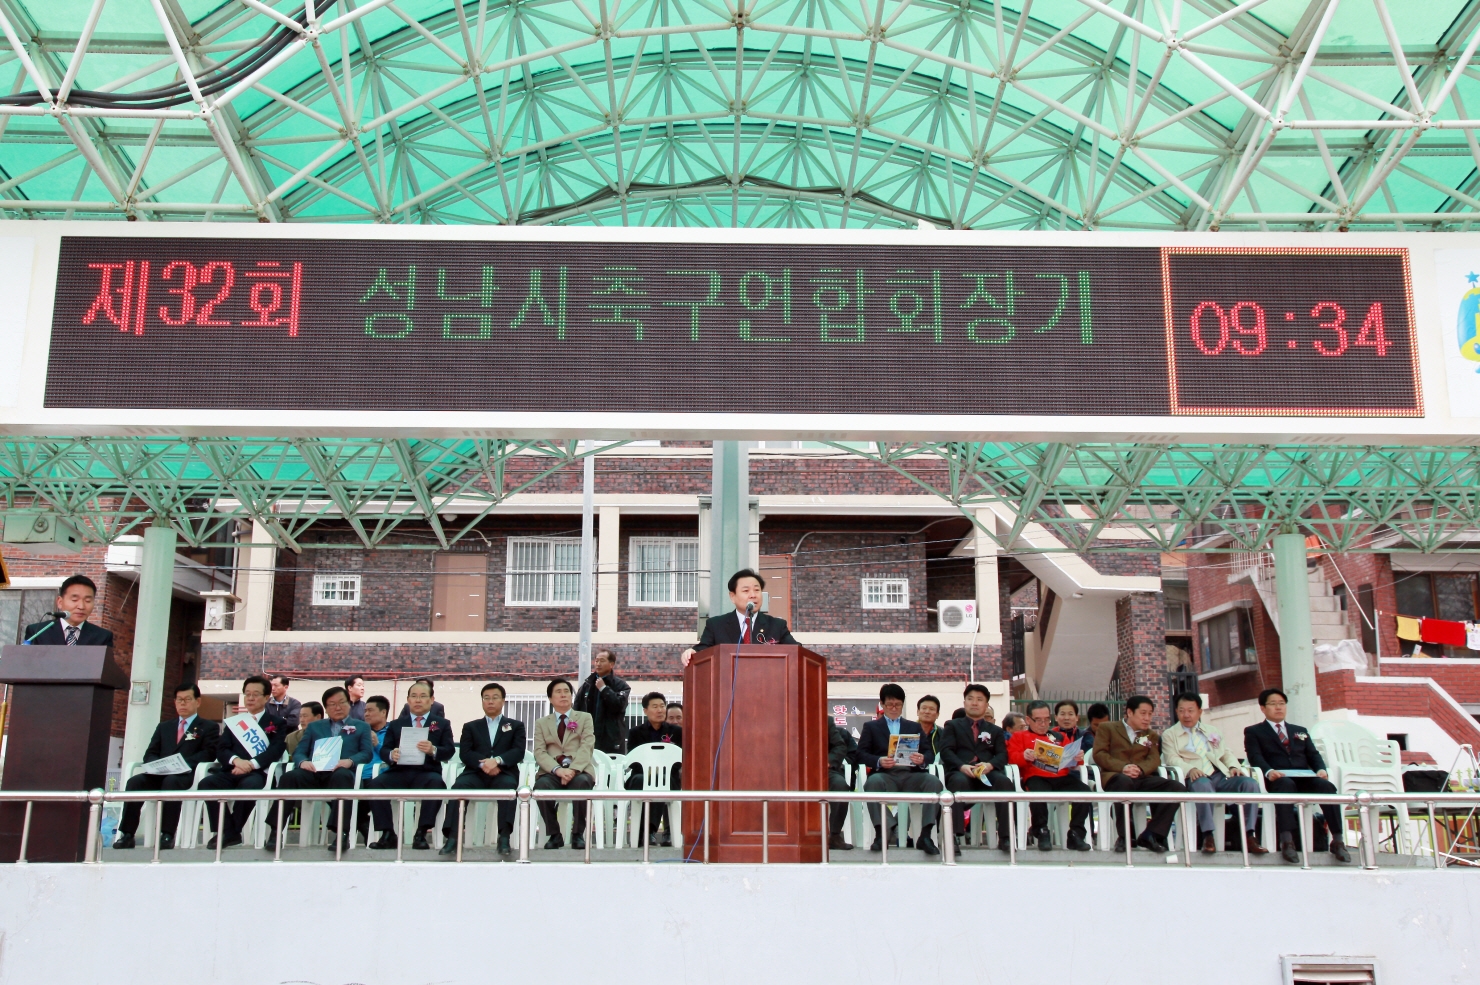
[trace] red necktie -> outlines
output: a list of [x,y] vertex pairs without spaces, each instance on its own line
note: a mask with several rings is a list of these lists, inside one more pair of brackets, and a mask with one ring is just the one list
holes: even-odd
[[416,727],[420,729],[423,725],[423,716],[418,716],[416,720]]
[[186,730],[186,720],[182,718],[178,723],[177,732],[177,746],[182,740]]
[[743,619],[744,630],[742,635],[741,644],[749,644],[751,637],[751,620],[747,619]]
[[1283,725],[1278,727],[1278,734],[1282,745],[1287,752],[1290,745],[1288,735]]

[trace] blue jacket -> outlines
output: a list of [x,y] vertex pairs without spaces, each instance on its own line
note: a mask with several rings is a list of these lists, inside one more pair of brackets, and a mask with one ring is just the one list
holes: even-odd
[[[343,740],[341,758],[350,759],[354,764],[361,765],[369,763],[373,754],[372,729],[364,721],[350,717],[342,721],[341,736]],[[292,756],[295,766],[312,759],[314,745],[320,739],[331,737],[331,720],[324,718],[309,724]]]

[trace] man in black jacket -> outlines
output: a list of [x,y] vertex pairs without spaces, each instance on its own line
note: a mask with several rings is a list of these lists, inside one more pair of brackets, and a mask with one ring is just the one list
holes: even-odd
[[686,667],[696,650],[722,644],[738,644],[765,643],[797,645],[798,641],[792,637],[785,621],[760,611],[765,583],[761,575],[749,569],[743,569],[730,576],[728,588],[734,611],[710,617],[707,621],[699,642],[682,653],[682,663]]
[[71,645],[112,646],[113,633],[87,621],[95,609],[96,585],[84,575],[73,575],[63,581],[55,601],[56,609],[64,615],[64,620],[58,621],[53,617],[27,626],[22,639],[34,645]]
[[[526,730],[522,722],[503,716],[506,692],[500,683],[487,683],[480,694],[484,717],[463,724],[459,746],[459,755],[466,769],[454,780],[453,791],[461,789],[517,789],[520,766],[526,754]],[[512,799],[497,801],[498,854],[507,860],[511,855],[510,837],[514,826],[516,802]],[[454,797],[445,814],[443,828],[444,842],[440,855],[455,854],[460,831],[460,804]]]
[[[270,771],[283,755],[290,728],[285,720],[267,710],[270,682],[262,676],[251,676],[244,681],[242,692],[245,713],[257,725],[254,730],[246,720],[228,721],[226,731],[219,742],[216,762],[199,784],[199,789],[259,790],[265,788]],[[241,834],[257,801],[244,799],[235,801],[230,812],[225,815],[224,832],[217,832],[219,804],[207,801],[204,806],[213,835],[207,848],[215,849],[217,836],[223,838],[222,848],[242,844]]]
[[[682,727],[667,724],[667,704],[663,693],[654,691],[645,695],[642,700],[646,720],[628,731],[626,747],[630,751],[649,744],[669,744],[678,748],[682,747]],[[648,838],[650,843],[666,846],[671,844],[671,831],[659,835],[660,824],[667,816],[667,803],[654,801],[649,803],[648,822]],[[645,778],[641,766],[635,763],[630,767],[624,789],[644,790]],[[669,789],[682,790],[682,763],[671,766],[669,774]],[[639,818],[641,809],[637,804]]]
[[612,651],[603,648],[593,655],[593,672],[579,688],[572,705],[573,710],[586,712],[592,716],[596,748],[610,755],[623,755],[626,751],[626,734],[625,719],[631,688],[615,671],[617,659]]
[[[1249,763],[1264,772],[1265,787],[1268,793],[1337,793],[1337,788],[1328,779],[1324,761],[1305,728],[1286,722],[1287,698],[1281,690],[1270,688],[1261,692],[1258,700],[1266,720],[1245,729],[1245,753]],[[1297,864],[1301,861],[1296,845],[1297,814],[1293,805],[1281,804],[1276,806],[1276,826],[1282,858],[1288,863]],[[1343,822],[1341,805],[1328,805],[1320,807],[1330,836],[1329,852],[1341,863],[1350,862],[1350,855],[1342,840]],[[1284,774],[1292,770],[1312,771],[1314,776],[1292,777]]]
[[[130,792],[150,790],[187,790],[193,785],[195,768],[201,763],[213,760],[216,756],[220,733],[218,723],[198,717],[200,693],[196,684],[181,684],[176,687],[174,697],[175,715],[161,722],[156,728],[146,749],[143,762],[150,762],[180,754],[188,768],[183,772],[165,775],[139,773],[128,780],[124,789]],[[143,802],[133,801],[125,804],[114,845],[115,849],[133,849]],[[159,848],[172,849],[181,808],[179,800],[162,804]]]
[[[989,720],[989,693],[983,684],[971,683],[966,686],[963,695],[965,717],[950,720],[944,727],[941,756],[946,772],[946,788],[955,793],[1012,792],[1013,786],[1005,771],[1007,764],[1007,740],[1003,731]],[[997,849],[1009,851],[1009,805],[1004,801],[995,805],[997,824]],[[959,803],[953,806],[956,837],[965,833],[965,806]],[[978,803],[973,809],[982,810],[986,806]]]
[[[441,773],[443,763],[451,759],[456,750],[452,736],[452,726],[445,718],[431,714],[432,696],[430,685],[418,681],[408,691],[408,713],[394,720],[387,728],[381,749],[381,758],[389,767],[366,785],[378,789],[446,790]],[[376,827],[381,833],[380,838],[368,847],[375,849],[394,849],[397,845],[390,803],[386,801],[371,801],[370,808]],[[430,848],[425,834],[433,828],[441,803],[440,799],[423,798],[412,848],[422,850]],[[414,746],[423,755],[421,763],[401,764],[401,731],[409,727],[429,729],[427,736]]]
[[[881,687],[880,700],[883,707],[883,717],[867,722],[863,728],[858,746],[858,759],[871,771],[865,783],[865,792],[918,792],[937,793],[942,790],[941,782],[925,770],[925,756],[918,751],[905,760],[890,755],[890,737],[920,734],[920,724],[902,718],[905,695],[901,686],[891,683]],[[920,835],[914,845],[927,855],[938,855],[939,851],[931,837],[938,808],[931,804],[911,806],[920,808],[922,821]],[[875,836],[871,849],[880,852],[884,835],[879,802],[867,805],[875,830]],[[891,841],[897,841],[891,834]]]
[[[856,771],[858,765],[857,754],[858,748],[850,733],[833,719],[829,719],[829,791],[850,792],[851,788],[844,773],[844,764],[851,764]],[[843,838],[843,827],[848,815],[850,804],[846,801],[832,803],[829,808],[829,850],[852,850],[854,846]]]

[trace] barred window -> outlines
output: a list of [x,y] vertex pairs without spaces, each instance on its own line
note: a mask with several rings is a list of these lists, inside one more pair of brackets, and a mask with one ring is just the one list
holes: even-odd
[[579,606],[580,600],[581,542],[579,538],[509,538],[505,596],[505,605],[550,606]]
[[862,609],[909,609],[908,578],[863,578],[862,583]]
[[629,606],[696,606],[698,593],[698,538],[649,538],[631,537],[629,541]]
[[315,574],[313,582],[313,591],[312,604],[316,606],[358,606],[360,602],[361,575],[337,574],[323,575]]

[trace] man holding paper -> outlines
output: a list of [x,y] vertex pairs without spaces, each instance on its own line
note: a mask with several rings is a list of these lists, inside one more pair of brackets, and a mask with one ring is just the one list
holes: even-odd
[[[219,727],[216,722],[197,717],[200,695],[197,685],[182,683],[176,687],[174,697],[176,715],[163,721],[156,727],[144,754],[145,769],[127,780],[125,789],[130,792],[145,790],[187,790],[192,787],[196,765],[215,759],[219,736]],[[125,804],[113,848],[133,849],[143,802],[133,801]],[[172,849],[181,808],[179,800],[162,804],[159,848]]]
[[[451,759],[456,751],[451,725],[445,718],[432,713],[433,696],[430,683],[418,680],[408,691],[407,712],[388,725],[379,754],[389,767],[367,785],[377,789],[446,790],[441,773],[443,763]],[[394,849],[398,842],[389,801],[376,800],[369,804],[376,828],[381,832],[380,839],[368,846],[373,849]],[[441,799],[423,799],[421,803],[417,827],[412,844],[413,849],[427,850],[431,847],[425,835],[432,829],[441,806]]]
[[[1035,700],[1027,705],[1027,727],[1014,733],[1008,740],[1008,761],[1019,767],[1025,788],[1030,791],[1089,792],[1076,767],[1081,757],[1077,740],[1052,728],[1053,718],[1047,701]],[[1089,803],[1074,803],[1071,808],[1066,848],[1087,852],[1090,848],[1085,833],[1090,807]],[[1030,827],[1026,835],[1030,842],[1036,839],[1040,851],[1052,850],[1052,840],[1047,825],[1047,804],[1030,802]]]
[[[355,781],[354,770],[370,761],[372,750],[369,726],[362,720],[351,717],[349,694],[343,686],[334,686],[323,693],[322,701],[327,717],[314,722],[306,729],[293,757],[294,769],[286,773],[279,785],[281,789],[352,789]],[[348,848],[348,831],[340,831],[337,800],[328,802],[328,830],[336,833],[338,842]],[[299,805],[291,801],[284,806],[284,818]],[[270,831],[276,825],[276,811],[269,818]],[[335,840],[331,838],[328,848],[335,850]]]
[[[245,679],[241,692],[246,712],[227,718],[223,724],[225,734],[219,744],[217,760],[199,784],[199,789],[258,790],[265,788],[271,768],[283,756],[289,725],[285,720],[267,710],[270,684],[262,675]],[[232,809],[225,817],[224,831],[217,832],[218,802],[205,802],[206,813],[213,836],[207,848],[216,849],[216,837],[222,838],[222,848],[242,844],[241,832],[256,804],[256,800],[242,799],[234,802]]]
[[[1007,739],[1002,730],[989,720],[989,695],[986,687],[978,683],[967,684],[962,696],[966,717],[950,720],[943,728],[941,759],[947,771],[946,788],[957,793],[1012,792],[1014,788],[1004,769],[1008,764]],[[997,849],[1009,851],[1009,803],[999,802],[995,808],[997,823]],[[965,806],[958,803],[953,808],[957,838],[965,832]],[[975,809],[984,809],[985,805],[976,805]]]
[[[940,792],[943,786],[936,777],[925,771],[925,755],[919,751],[920,724],[902,718],[905,696],[904,689],[897,684],[891,683],[881,687],[880,698],[884,716],[865,723],[858,746],[858,758],[870,771],[864,787],[866,792]],[[922,824],[915,846],[927,855],[940,854],[931,837],[938,808],[932,804],[920,804]],[[880,804],[868,803],[869,815],[876,831],[871,850],[882,851],[884,830],[881,824]],[[891,831],[890,840],[897,843],[897,837]]]

